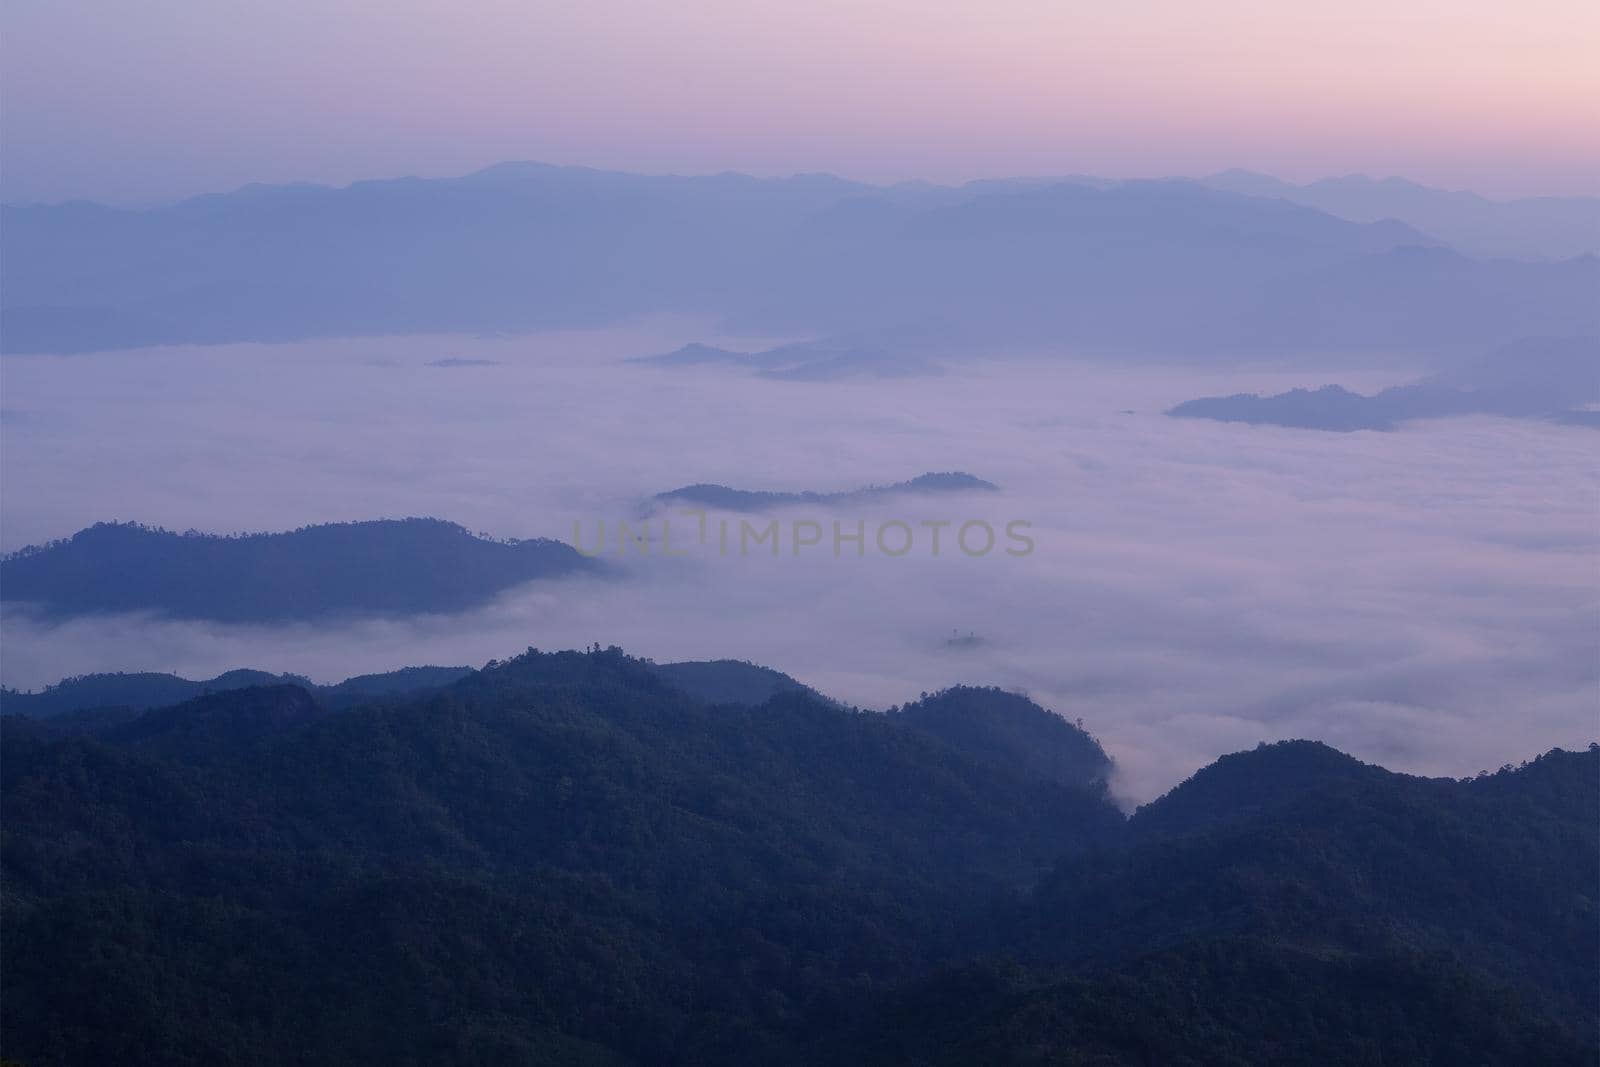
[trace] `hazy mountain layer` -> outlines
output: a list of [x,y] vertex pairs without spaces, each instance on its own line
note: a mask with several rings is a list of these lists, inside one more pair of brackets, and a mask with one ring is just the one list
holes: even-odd
[[1435,189],[1395,177],[1375,179],[1362,175],[1328,178],[1302,185],[1236,169],[1202,179],[1208,186],[1248,195],[1276,197],[1316,208],[1339,217],[1362,223],[1397,218],[1473,256],[1536,259],[1559,259],[1588,254],[1600,254],[1600,197],[1535,197],[1496,201],[1470,192]]
[[[1250,354],[1281,359],[1312,352],[1392,351],[1451,352],[1522,336],[1592,331],[1600,264],[1593,256],[1548,263],[1476,260],[1436,245],[1439,238],[1392,219],[1359,223],[1272,196],[1245,195],[1186,181],[976,183],[960,189],[868,186],[832,178],[656,177],[509,163],[459,179],[368,181],[340,189],[311,186],[254,187],[141,211],[84,204],[5,208],[0,233],[0,276],[7,352],[62,352],[143,345],[428,332],[476,332],[606,323],[662,312],[713,315],[752,331],[830,336],[896,329],[931,330],[964,347],[1040,344],[1133,353]],[[769,374],[821,378],[927,371],[923,364],[846,355],[769,370]]]

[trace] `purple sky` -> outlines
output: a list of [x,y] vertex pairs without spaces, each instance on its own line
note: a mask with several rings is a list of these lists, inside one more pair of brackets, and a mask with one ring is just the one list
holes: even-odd
[[1600,181],[1600,4],[1567,0],[1273,4],[1249,0],[1145,0],[1117,5],[1060,0],[589,0],[556,4],[539,0],[280,0],[272,4],[234,0],[9,0],[0,13],[0,155],[5,199],[145,201],[268,181],[346,182],[364,177],[455,174],[509,158],[654,171],[783,173],[820,169],[872,180],[1085,172],[1117,176],[1199,173],[1240,165],[1297,180],[1361,170],[1500,195],[1594,192]]

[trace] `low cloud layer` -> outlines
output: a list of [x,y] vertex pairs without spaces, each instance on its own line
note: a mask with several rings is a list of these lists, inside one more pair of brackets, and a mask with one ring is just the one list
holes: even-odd
[[[8,551],[109,518],[218,531],[284,529],[312,522],[430,513],[500,536],[572,538],[573,524],[629,520],[647,495],[699,480],[752,489],[825,491],[900,480],[928,470],[964,470],[998,483],[1003,491],[777,512],[778,519],[867,524],[1028,521],[1036,548],[1026,556],[911,553],[833,556],[830,533],[796,557],[786,536],[780,555],[629,556],[622,577],[530,585],[469,616],[368,621],[331,627],[226,627],[117,616],[45,626],[11,610],[0,623],[0,676],[28,688],[84,671],[150,669],[204,677],[238,665],[302,673],[322,681],[414,663],[477,663],[525,648],[615,643],[658,659],[738,657],[773,665],[839,698],[878,708],[960,680],[1019,688],[1093,730],[1119,762],[1118,790],[1145,801],[1218,754],[1272,738],[1313,736],[1395,769],[1461,775],[1595,737],[1600,577],[1592,430],[1487,418],[1416,423],[1394,433],[1337,435],[1167,419],[1160,411],[1192,395],[1322,384],[1314,374],[1210,374],[1042,359],[977,359],[936,378],[817,385],[620,363],[701,336],[692,322],[515,339],[409,338],[5,359],[1,466],[6,492],[0,535]],[[1368,390],[1410,377],[1412,367],[1339,378]],[[708,338],[735,348],[779,339]],[[491,365],[428,366],[438,360],[493,360]]]

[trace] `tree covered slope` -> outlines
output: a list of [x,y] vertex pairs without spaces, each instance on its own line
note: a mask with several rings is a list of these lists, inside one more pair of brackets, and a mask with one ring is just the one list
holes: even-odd
[[1395,775],[1306,741],[1226,757],[1128,820],[1105,797],[1110,761],[1088,733],[1012,693],[958,687],[884,714],[858,711],[785,686],[758,705],[685,693],[651,663],[597,649],[588,653],[525,653],[431,693],[334,710],[293,684],[231,690],[113,722],[0,717],[4,971],[0,1052],[23,1063],[924,1063],[1593,1062],[1600,754],[1555,752],[1523,767],[1465,783]]

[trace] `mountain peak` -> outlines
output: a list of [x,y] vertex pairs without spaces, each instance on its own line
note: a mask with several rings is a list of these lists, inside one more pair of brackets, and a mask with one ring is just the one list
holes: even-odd
[[891,713],[896,721],[940,739],[971,756],[1002,764],[1037,779],[1104,793],[1113,763],[1098,743],[1082,726],[1042,707],[1024,695],[994,687],[957,686],[928,695]]
[[1169,833],[1190,831],[1219,823],[1241,820],[1283,806],[1304,795],[1329,786],[1393,777],[1391,772],[1364,763],[1324,743],[1310,740],[1288,740],[1259,744],[1256,748],[1223,756],[1153,802],[1138,809],[1132,823],[1143,832]]

